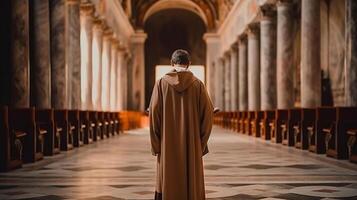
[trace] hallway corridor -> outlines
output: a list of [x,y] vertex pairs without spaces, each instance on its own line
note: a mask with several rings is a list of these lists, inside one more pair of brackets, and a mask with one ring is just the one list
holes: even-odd
[[[216,127],[209,142],[210,152],[204,159],[205,168],[206,192],[208,199],[234,200],[239,199],[247,200],[254,199],[306,199],[310,200],[317,199],[357,199],[357,166],[344,161],[338,161],[327,158],[323,155],[316,155],[280,145],[271,144],[261,140],[230,132]],[[134,130],[108,140],[104,140],[69,152],[58,155],[30,165],[25,165],[22,169],[0,174],[0,199],[44,199],[49,200],[53,199],[108,200],[130,199],[134,200],[145,199],[152,199],[154,190],[155,170],[155,157],[151,156],[148,129]]]

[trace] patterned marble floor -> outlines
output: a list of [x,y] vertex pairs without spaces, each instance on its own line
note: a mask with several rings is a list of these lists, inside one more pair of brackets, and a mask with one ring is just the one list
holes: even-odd
[[[278,200],[289,200],[296,199],[300,200],[331,199],[357,199],[357,166],[346,161],[339,161],[292,148],[274,144],[235,133],[218,128],[214,128],[209,144],[211,152],[204,158],[207,199],[218,200],[249,200],[253,199]],[[130,131],[125,134],[46,159],[37,163],[23,166],[24,168],[7,173],[0,174],[0,200],[11,199],[53,200],[68,199],[91,200],[152,199],[154,190],[155,168],[155,157],[151,156],[148,129]]]

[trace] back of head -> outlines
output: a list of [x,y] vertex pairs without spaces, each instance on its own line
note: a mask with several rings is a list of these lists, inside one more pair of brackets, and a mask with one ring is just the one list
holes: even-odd
[[189,55],[188,51],[181,49],[177,49],[179,50],[175,50],[171,57],[171,64],[172,66],[177,65],[183,65],[188,67],[190,64],[191,63],[190,58],[190,53]]

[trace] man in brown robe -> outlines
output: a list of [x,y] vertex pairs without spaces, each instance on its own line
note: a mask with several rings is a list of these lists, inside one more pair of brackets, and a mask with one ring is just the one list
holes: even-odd
[[184,50],[176,50],[173,54],[171,60],[173,70],[168,73],[155,84],[153,91],[149,109],[150,127],[150,133],[153,155],[157,155],[157,175],[155,199],[172,200],[205,200],[205,195],[203,165],[202,156],[208,153],[207,143],[212,128],[213,116],[213,106],[203,83],[194,76],[188,69],[190,64],[190,60],[188,52]]

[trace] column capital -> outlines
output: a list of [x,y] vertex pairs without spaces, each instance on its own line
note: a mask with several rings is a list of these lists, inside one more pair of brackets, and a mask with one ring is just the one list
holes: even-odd
[[231,51],[236,52],[238,49],[238,42],[234,42],[231,46],[230,51],[233,52]]
[[65,3],[68,4],[79,4],[80,2],[80,0],[65,0]]
[[226,51],[225,50],[223,57],[225,59],[229,59],[231,55],[230,53],[230,49]]
[[203,35],[203,39],[204,39],[206,43],[217,43],[221,40],[218,39],[220,39],[219,34],[215,33],[206,33]]
[[294,3],[293,2],[292,0],[278,0],[276,4],[277,7],[283,7],[290,6]]
[[133,36],[131,38],[131,42],[134,43],[141,43],[143,44],[147,38],[147,34],[142,30],[137,30]]
[[94,17],[93,22],[93,29],[94,29],[98,31],[103,32],[102,26],[103,28],[103,23],[102,19],[101,19],[98,17]]
[[271,4],[265,4],[261,6],[260,7],[261,15],[262,19],[261,20],[263,21],[268,20],[272,20],[276,15],[276,9],[275,5]]
[[241,43],[246,41],[247,37],[247,33],[244,33],[238,36],[238,43]]
[[86,16],[93,16],[94,14],[95,8],[94,10],[94,5],[91,3],[81,3],[80,6],[80,14]]
[[258,37],[259,33],[259,24],[257,23],[253,23],[249,24],[247,28],[247,32],[248,38],[253,38]]

